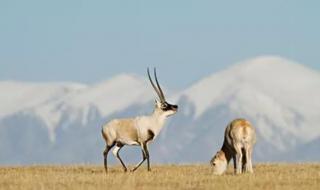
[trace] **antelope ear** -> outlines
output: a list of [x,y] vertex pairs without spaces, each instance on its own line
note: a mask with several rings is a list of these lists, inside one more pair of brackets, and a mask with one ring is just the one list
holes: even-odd
[[161,106],[161,102],[159,100],[155,99],[155,104],[158,108],[159,107]]
[[222,158],[223,160],[225,156],[223,152],[222,151],[218,151],[217,156],[217,158],[221,160]]

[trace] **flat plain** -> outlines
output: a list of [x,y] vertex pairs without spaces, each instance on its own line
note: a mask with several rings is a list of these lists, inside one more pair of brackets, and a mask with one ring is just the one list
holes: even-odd
[[55,189],[61,190],[66,189],[88,190],[93,189],[105,189],[109,190],[114,189],[176,189],[230,189],[234,190],[241,189],[286,189],[291,190],[300,189],[320,189],[320,163],[282,164],[259,164],[254,165],[254,174],[233,175],[231,165],[228,169],[227,173],[221,176],[214,176],[209,165],[202,164],[192,165],[152,165],[152,172],[147,172],[145,166],[141,166],[135,173],[130,172],[124,173],[119,166],[112,166],[106,175],[102,166],[92,165],[72,165],[50,166],[31,166],[9,167],[0,167],[0,189],[12,190]]

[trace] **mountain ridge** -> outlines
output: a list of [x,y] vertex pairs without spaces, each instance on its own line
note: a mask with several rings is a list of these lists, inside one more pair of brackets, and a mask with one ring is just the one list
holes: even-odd
[[[196,162],[206,160],[216,150],[220,148],[225,125],[231,120],[237,117],[244,117],[252,121],[258,132],[258,141],[255,156],[258,160],[290,159],[289,156],[305,149],[304,145],[313,142],[320,137],[320,132],[317,128],[320,118],[317,110],[320,110],[320,87],[320,76],[318,72],[281,57],[263,56],[238,63],[224,70],[205,77],[185,89],[168,96],[166,99],[179,104],[179,112],[170,119],[151,149],[151,153],[155,155],[155,162]],[[46,163],[56,162],[61,163],[86,161],[95,163],[100,161],[104,142],[100,137],[100,126],[115,117],[133,116],[150,112],[152,108],[153,100],[156,96],[148,81],[142,77],[130,74],[121,74],[108,80],[91,85],[85,85],[77,83],[44,83],[23,83],[8,81],[0,82],[0,89],[4,88],[5,93],[0,96],[0,101],[3,106],[0,110],[0,143],[4,144],[0,148],[4,154],[0,156],[0,163],[8,163],[7,159],[15,155],[15,146],[19,146],[21,150],[33,152],[32,147],[37,145],[37,140],[30,140],[42,136],[43,151],[37,152],[29,158],[18,157],[22,163],[29,163],[36,159]],[[12,141],[14,135],[25,129],[28,136],[22,136],[23,141],[31,141],[26,145]],[[136,152],[130,152],[125,157],[140,157]],[[91,156],[85,153],[91,148]],[[193,150],[197,155],[190,153],[189,148]],[[52,158],[43,157],[43,152]],[[49,139],[45,140],[45,129]],[[18,105],[9,105],[13,101]],[[206,149],[196,149],[202,146]],[[84,140],[79,142],[75,139]]]

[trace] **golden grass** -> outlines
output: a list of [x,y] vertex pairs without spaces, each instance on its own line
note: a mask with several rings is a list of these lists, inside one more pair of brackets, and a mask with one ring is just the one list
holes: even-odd
[[320,189],[320,164],[257,164],[254,168],[255,174],[232,175],[232,167],[228,171],[224,176],[216,176],[212,175],[209,165],[163,165],[153,166],[152,171],[148,173],[144,165],[134,173],[123,173],[119,166],[111,167],[108,174],[106,175],[102,166],[41,166],[19,167],[0,167],[0,189],[4,189],[8,190],[12,189],[17,190],[21,189],[26,190],[33,189],[37,190],[46,189],[57,189],[61,190],[66,189],[89,189],[105,189],[109,190],[114,189],[176,189],[230,189],[234,190],[239,189],[270,189],[274,190],[281,189],[288,189],[292,190],[297,189]]

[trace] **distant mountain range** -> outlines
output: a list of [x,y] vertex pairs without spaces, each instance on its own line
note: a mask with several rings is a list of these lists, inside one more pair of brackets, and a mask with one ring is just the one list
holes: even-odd
[[[225,70],[205,77],[188,88],[172,94],[167,97],[168,101],[179,105],[179,112],[168,120],[167,124],[160,135],[150,147],[152,162],[161,163],[175,163],[208,162],[212,156],[222,145],[225,126],[233,119],[239,117],[249,119],[257,129],[258,137],[254,153],[254,161],[320,161],[319,145],[320,141],[320,72],[280,57],[266,56],[256,58],[239,63]],[[134,116],[152,112],[155,95],[146,77],[124,74],[98,84],[90,85],[71,83],[35,83],[11,81],[0,81],[0,164],[73,163],[101,163],[104,146],[104,142],[101,136],[101,125],[113,118]],[[124,148],[120,153],[126,161],[132,163],[138,161],[141,157],[139,148]],[[110,159],[114,164],[116,160],[110,155]]]

